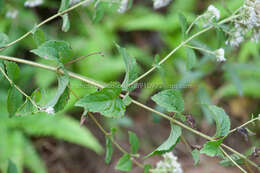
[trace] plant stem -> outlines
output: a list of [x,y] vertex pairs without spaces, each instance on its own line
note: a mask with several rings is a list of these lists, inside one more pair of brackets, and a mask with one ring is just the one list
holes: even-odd
[[[133,103],[138,106],[143,108],[150,112],[154,113],[166,119],[167,119],[173,123],[174,123],[191,132],[196,134],[208,140],[212,141],[215,139],[198,131],[186,125],[179,121],[174,119],[163,113],[157,111],[133,99],[132,98],[132,103]],[[30,65],[33,66],[42,68],[48,70],[52,71],[57,72],[58,68],[30,61],[13,57],[6,56],[0,55],[0,59],[8,60],[17,62]],[[98,82],[94,80],[78,74],[73,73],[68,71],[68,75],[71,77],[82,81],[88,83],[101,89],[105,87],[105,84],[103,84],[103,85]],[[247,158],[247,157],[242,154],[238,152],[232,148],[224,144],[221,144],[221,146],[222,146],[240,157],[244,159],[253,166],[257,168],[258,168],[258,165],[253,162]],[[61,73],[65,73],[63,71],[59,69],[60,74]],[[119,96],[124,97],[123,93]]]
[[94,55],[95,55],[99,54],[103,56],[103,53],[101,52],[95,52],[91,53],[87,55],[81,56],[73,60],[72,60],[65,64],[65,66],[68,66],[76,62],[86,58],[87,57]]
[[224,154],[224,156],[225,154],[227,158],[235,165],[243,172],[246,173],[248,172],[246,171],[238,164],[233,160],[231,156],[229,156],[229,153],[228,155],[222,147],[220,147],[220,149]]
[[[37,29],[41,27],[43,25],[56,18],[73,10],[78,7],[79,7],[85,3],[89,2],[91,0],[85,0],[83,1],[82,1],[67,9],[61,12],[59,12],[56,14],[48,18],[37,25],[34,27]],[[16,40],[12,42],[1,48],[0,47],[0,51],[1,51],[17,43],[22,40],[28,36],[32,33],[32,30],[29,31],[22,36]]]
[[[165,57],[157,64],[160,65],[164,63],[166,61],[178,50],[192,40],[198,36],[208,31],[214,27],[215,26],[209,26],[209,27],[202,30],[193,35],[184,41],[182,42],[175,48]],[[130,83],[128,86],[132,86],[133,85],[137,82],[145,77],[155,70],[157,68],[154,66],[145,73]],[[232,20],[240,16],[238,15],[234,15],[232,16],[231,16],[223,20],[218,23],[219,25],[222,24],[223,24]]]

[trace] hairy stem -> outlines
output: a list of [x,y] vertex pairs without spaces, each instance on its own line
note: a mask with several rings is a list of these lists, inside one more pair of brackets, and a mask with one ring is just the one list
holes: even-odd
[[[156,114],[166,119],[167,119],[173,123],[174,123],[191,132],[196,134],[208,140],[212,141],[214,140],[213,138],[194,129],[186,125],[179,121],[174,119],[163,113],[157,111],[133,99],[132,98],[132,103],[147,110],[148,111]],[[17,62],[30,65],[33,66],[42,68],[48,70],[56,72],[57,72],[58,69],[60,73],[65,73],[62,71],[55,67],[49,66],[43,64],[37,63],[30,61],[13,57],[6,56],[0,55],[0,59],[8,60]],[[68,71],[68,75],[71,77],[82,81],[97,87],[100,88],[104,88],[105,86],[105,84],[103,84],[103,85],[98,82],[94,81],[94,80],[78,74],[73,73]],[[250,160],[245,156],[232,148],[224,144],[221,144],[221,146],[222,146],[245,160],[253,166],[257,168],[258,168],[258,165]],[[119,96],[124,97],[123,93]]]

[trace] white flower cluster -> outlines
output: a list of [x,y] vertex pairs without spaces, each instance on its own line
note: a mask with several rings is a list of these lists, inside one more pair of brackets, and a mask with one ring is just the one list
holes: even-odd
[[40,111],[45,112],[52,115],[55,114],[55,111],[53,107],[43,107],[45,108],[40,108]]
[[127,11],[128,7],[128,0],[121,0],[120,5],[118,9],[118,13],[123,13]]
[[19,12],[17,11],[19,10],[13,9],[9,9],[6,13],[6,15],[5,13],[6,18],[15,19],[17,16]]
[[177,157],[171,152],[167,153],[163,155],[164,160],[160,161],[156,164],[156,169],[155,167],[154,172],[159,173],[183,173],[183,171],[180,164],[177,160]]
[[170,0],[154,0],[153,5],[154,9],[158,9],[166,6],[172,1]]
[[27,7],[31,8],[36,7],[42,5],[44,1],[42,0],[27,0],[26,2],[25,0],[24,6]]
[[216,50],[215,49],[214,53],[216,57],[218,62],[222,62],[226,61],[224,54],[225,56],[225,52],[223,48],[221,48]]
[[238,18],[234,20],[234,24],[232,29],[230,32],[230,36],[228,40],[227,39],[226,44],[233,46],[239,46],[245,39],[246,35],[250,32],[252,32],[251,39],[253,41],[258,42],[260,35],[260,0],[246,0],[245,4],[243,6],[239,11],[238,13],[239,17]]
[[204,27],[208,27],[212,23],[220,19],[220,12],[215,6],[211,5],[210,5],[205,13],[201,16],[202,22]]

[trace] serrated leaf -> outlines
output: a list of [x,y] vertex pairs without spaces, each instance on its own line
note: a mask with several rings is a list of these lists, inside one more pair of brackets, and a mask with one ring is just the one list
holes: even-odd
[[69,89],[68,91],[67,87],[69,83],[69,77],[66,75],[59,75],[58,78],[58,88],[56,94],[52,99],[46,106],[47,107],[52,107],[56,110],[54,111],[57,112],[63,109],[67,103],[67,102],[69,98]]
[[184,40],[187,36],[186,31],[188,26],[187,21],[184,15],[180,13],[179,14],[179,22],[181,26],[182,33]]
[[207,105],[207,106],[209,109],[216,123],[216,129],[217,127],[215,137],[226,137],[224,136],[228,135],[230,128],[230,121],[229,117],[225,112],[223,109],[213,105]]
[[176,125],[171,124],[171,130],[169,138],[155,150],[150,154],[147,156],[145,157],[149,157],[153,155],[157,154],[161,155],[170,151],[174,148],[179,141],[180,137],[182,133],[181,127],[180,127]]
[[13,161],[9,160],[8,162],[8,166],[7,173],[18,173],[18,170],[16,166]]
[[189,70],[193,68],[195,66],[196,66],[197,61],[196,56],[196,54],[194,50],[189,48],[186,48],[187,54],[187,61],[186,59],[187,63],[187,69]]
[[220,151],[220,146],[223,141],[223,138],[220,139],[215,141],[209,141],[204,144],[202,149],[200,151],[201,154],[205,154],[212,157],[217,156],[223,156],[221,149]]
[[124,154],[117,163],[117,164],[115,168],[117,170],[123,171],[128,172],[126,171],[131,171],[132,167],[132,163],[131,156],[128,154]]
[[25,167],[29,169],[31,172],[38,173],[47,173],[47,171],[44,165],[44,163],[43,161],[37,152],[33,145],[29,140],[25,139],[24,140],[25,144],[24,151],[24,163]]
[[126,72],[124,80],[122,84],[122,86],[123,90],[128,91],[132,91],[136,86],[136,84],[132,86],[128,87],[129,84],[135,80],[138,76],[138,67],[135,58],[131,57],[128,53],[125,48],[123,48],[116,44],[116,46],[120,54],[123,58],[125,65]]
[[33,37],[34,41],[36,44],[38,46],[44,43],[45,41],[45,36],[44,32],[40,29],[38,29],[33,33]]
[[65,32],[69,31],[70,27],[70,23],[69,16],[70,15],[66,14],[62,16],[63,23],[62,26],[62,31]]
[[[9,39],[7,35],[3,33],[0,33],[0,48],[4,47],[8,42]],[[1,8],[1,7],[0,6],[0,8]]]
[[194,161],[194,165],[195,167],[198,163],[200,159],[200,154],[199,150],[195,149],[194,149],[191,154],[192,154],[192,156]]
[[177,90],[169,89],[170,90],[165,90],[160,92],[152,97],[153,102],[154,101],[160,106],[164,108],[169,112],[173,112],[180,113],[184,111],[184,100],[182,99],[181,92]]
[[124,116],[126,106],[125,105],[123,101],[119,98],[121,90],[121,88],[117,88],[105,88],[99,91],[92,94],[86,95],[75,104],[77,106],[82,107],[86,109],[91,112],[98,112],[107,117],[113,117],[118,118]]
[[69,57],[71,53],[71,49],[69,43],[63,41],[49,40],[51,41],[47,41],[42,44],[36,49],[29,51],[43,58],[51,60],[58,60],[64,58],[69,58]]
[[103,152],[103,148],[102,147],[97,140],[91,133],[87,128],[83,128],[79,126],[79,122],[67,116],[62,115],[56,116],[48,116],[48,114],[44,113],[38,113],[38,114],[19,117],[16,117],[11,120],[13,120],[11,125],[9,126],[12,128],[18,128],[24,131],[24,133],[28,135],[41,136],[53,136],[59,139],[78,144],[88,148],[91,149],[99,154]]
[[13,86],[11,86],[8,91],[7,104],[7,109],[10,117],[13,117],[22,103],[22,98],[23,98],[20,92]]
[[110,138],[108,137],[106,137],[106,152],[105,161],[108,165],[110,163],[113,153],[114,150],[113,149],[112,142]]
[[6,61],[3,63],[5,63],[7,74],[10,79],[15,82],[19,77],[20,71],[19,66],[14,62]]
[[147,165],[144,165],[144,173],[149,173],[149,170],[153,167],[149,164],[145,164]]
[[135,133],[134,133],[130,131],[128,132],[129,136],[129,142],[131,146],[131,152],[132,154],[136,154],[138,152],[139,146],[139,140]]

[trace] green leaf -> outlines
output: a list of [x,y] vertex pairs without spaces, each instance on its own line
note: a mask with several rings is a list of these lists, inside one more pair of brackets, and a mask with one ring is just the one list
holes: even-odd
[[205,143],[203,147],[200,151],[201,154],[205,154],[209,156],[213,157],[217,155],[218,156],[223,156],[221,149],[220,151],[220,146],[224,139],[222,137],[221,139],[214,141],[209,141]]
[[110,138],[108,137],[106,137],[106,152],[105,161],[108,165],[110,163],[113,153],[114,150],[113,149],[112,142]]
[[[4,47],[7,43],[8,43],[9,39],[7,35],[3,33],[0,33],[0,48]],[[1,8],[1,7],[0,6],[0,8]]]
[[36,44],[38,46],[44,43],[45,41],[45,36],[44,32],[40,29],[38,29],[33,33],[33,37],[34,41]]
[[92,19],[93,23],[97,23],[101,21],[101,20],[104,16],[105,13],[106,3],[101,1],[99,2],[98,3],[95,9],[95,12]]
[[130,96],[129,97],[129,93],[126,95],[125,96],[123,99],[124,104],[127,106],[131,104],[132,102],[132,100]]
[[180,113],[184,111],[184,100],[182,99],[181,92],[177,90],[169,89],[170,90],[165,90],[160,92],[152,97],[152,100],[156,102],[159,105],[164,108],[169,112],[173,112]]
[[128,154],[124,154],[120,159],[117,164],[115,168],[117,170],[123,171],[128,172],[126,171],[131,171],[132,167],[132,163],[131,156]]
[[[4,0],[0,0],[0,14],[2,12],[4,5]],[[1,47],[1,46],[0,45],[0,47]]]
[[124,116],[126,107],[124,103],[119,97],[121,92],[121,88],[116,87],[114,88],[105,88],[97,92],[85,96],[81,99],[74,105],[81,107],[82,107],[91,112],[98,112],[107,117],[116,117],[118,118]]
[[187,69],[189,70],[196,66],[197,61],[196,56],[196,54],[194,50],[189,48],[186,48],[187,54]]
[[5,63],[7,74],[10,79],[15,82],[19,77],[20,71],[19,66],[14,62],[6,61],[3,63]]
[[75,143],[88,148],[91,149],[99,154],[103,152],[102,146],[101,146],[97,140],[91,133],[87,128],[83,128],[79,126],[79,122],[67,116],[62,115],[56,116],[49,116],[48,114],[44,113],[39,113],[37,114],[13,118],[12,125],[11,123],[10,128],[18,128],[24,131],[24,133],[28,135],[39,136],[51,136],[70,142]]
[[18,171],[16,166],[10,159],[8,162],[8,166],[7,173],[18,173]]
[[64,58],[69,58],[71,53],[71,49],[69,43],[68,43],[64,41],[49,40],[51,41],[47,41],[40,45],[37,49],[31,50],[31,52],[43,58],[53,60],[58,60]]
[[155,150],[150,154],[147,156],[145,157],[149,157],[153,155],[158,154],[160,155],[168,152],[172,150],[176,145],[179,141],[180,137],[182,133],[181,127],[180,127],[176,125],[172,125],[171,123],[171,130],[169,138]]
[[227,135],[228,135],[230,128],[230,121],[229,117],[225,112],[223,109],[213,105],[207,105],[211,113],[211,114],[216,122],[216,129],[217,127],[215,137],[223,137]]
[[[224,159],[219,162],[221,164],[219,165],[226,166],[234,166],[234,164],[229,158],[225,157],[224,158]],[[231,160],[233,160],[238,164],[243,164],[244,162],[245,161],[238,156],[239,155],[233,154],[229,156],[233,159]]]
[[232,82],[236,88],[240,96],[244,95],[243,94],[243,88],[242,83],[240,79],[239,75],[236,71],[232,65],[229,65],[227,64],[223,67],[224,69],[227,73],[231,79]]
[[67,9],[68,7],[69,9],[70,0],[62,0],[61,3],[59,10],[59,12],[61,12]]
[[153,167],[149,164],[145,164],[144,167],[144,173],[149,173],[149,170]]
[[[4,77],[4,76],[2,72],[0,70],[0,83],[2,79],[3,81]],[[5,68],[2,62],[0,60],[0,68],[4,71]]]
[[62,27],[62,31],[65,32],[69,31],[70,27],[70,23],[69,16],[70,15],[66,14],[62,16],[63,22]]
[[68,101],[70,92],[69,91],[67,88],[67,87],[69,83],[69,78],[66,74],[64,75],[59,75],[58,78],[58,88],[56,94],[52,99],[45,107],[53,107],[55,111],[56,112],[57,112],[63,109],[67,103]]
[[13,117],[22,103],[22,98],[23,98],[20,92],[13,86],[11,86],[8,91],[7,104],[7,109],[10,117]]
[[192,156],[194,160],[194,165],[195,167],[198,163],[200,159],[200,154],[199,150],[195,149],[194,149],[191,154],[192,154]]
[[207,121],[211,124],[214,122],[213,116],[212,116],[210,111],[208,107],[206,106],[209,104],[211,104],[211,100],[209,95],[205,89],[204,88],[200,88],[198,92],[198,97],[201,104],[200,105],[204,115]]
[[179,20],[181,27],[182,33],[184,40],[187,36],[186,31],[188,26],[187,21],[184,15],[180,13],[179,14]]
[[138,152],[139,146],[139,140],[135,133],[134,133],[130,131],[128,132],[129,136],[129,142],[131,146],[131,152],[132,154],[136,154]]
[[30,141],[31,140],[24,139],[25,143],[24,154],[24,163],[26,168],[28,168],[31,172],[36,173],[47,173],[47,171],[44,165],[44,163],[43,161],[37,152],[33,145]]
[[132,86],[128,87],[129,84],[135,80],[138,76],[138,67],[135,58],[130,56],[126,50],[127,49],[123,48],[116,44],[116,46],[120,54],[123,58],[125,65],[126,70],[126,74],[123,82],[122,85],[123,90],[128,91],[132,91],[136,86],[136,84]]

